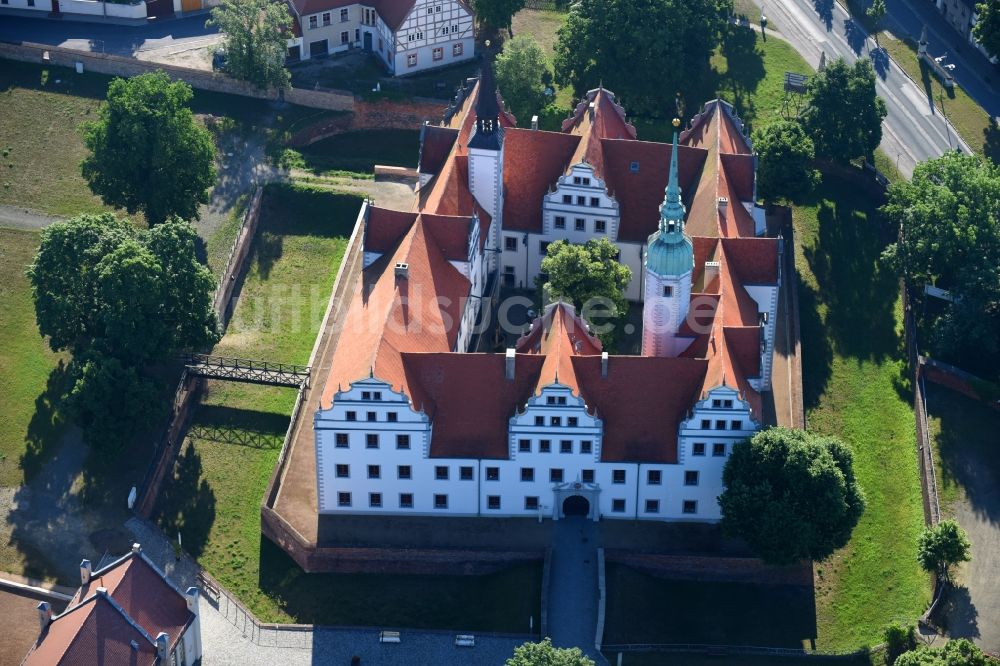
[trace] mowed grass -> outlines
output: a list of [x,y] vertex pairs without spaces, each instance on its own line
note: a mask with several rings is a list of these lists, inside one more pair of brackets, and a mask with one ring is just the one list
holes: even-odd
[[40,234],[35,231],[0,228],[0,382],[3,386],[3,397],[0,401],[0,486],[17,486],[28,480],[39,469],[52,445],[56,443],[63,423],[55,401],[62,390],[61,373],[54,371],[65,356],[52,352],[38,331],[29,284],[24,274],[25,269],[31,262],[40,242]]
[[855,186],[827,177],[819,188],[814,202],[794,208],[803,358],[803,379],[808,428],[843,439],[854,451],[855,471],[869,503],[848,544],[825,561],[814,563],[818,647],[822,649],[852,649],[880,642],[881,630],[892,619],[915,621],[930,599],[930,580],[915,563],[916,543],[923,521],[911,391],[901,337],[901,304],[896,277],[880,266],[877,259],[888,235],[880,225],[873,203]]

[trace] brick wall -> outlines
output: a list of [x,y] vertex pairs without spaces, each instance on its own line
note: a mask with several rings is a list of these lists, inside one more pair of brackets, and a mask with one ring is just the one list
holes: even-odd
[[328,137],[345,132],[369,129],[419,129],[425,120],[436,124],[441,118],[447,105],[443,100],[439,102],[414,100],[405,102],[388,100],[368,101],[359,99],[354,101],[353,114],[330,118],[302,130],[291,137],[288,144],[294,147],[303,147]]

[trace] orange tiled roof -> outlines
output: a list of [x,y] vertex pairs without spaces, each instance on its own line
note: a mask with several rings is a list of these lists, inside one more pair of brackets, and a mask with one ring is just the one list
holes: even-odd
[[539,393],[542,388],[556,382],[568,386],[576,395],[581,394],[571,359],[578,355],[601,355],[602,346],[599,340],[589,334],[586,323],[576,315],[574,307],[561,301],[550,306],[533,324],[532,330],[516,342],[517,352],[542,355],[545,359],[539,375],[535,393]]

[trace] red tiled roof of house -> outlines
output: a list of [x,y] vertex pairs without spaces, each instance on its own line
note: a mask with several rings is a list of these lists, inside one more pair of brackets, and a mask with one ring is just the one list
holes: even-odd
[[580,389],[571,359],[577,355],[601,355],[602,346],[599,340],[588,333],[586,323],[576,315],[572,305],[562,302],[551,304],[533,324],[532,330],[517,341],[516,348],[518,352],[543,355],[545,360],[538,378],[535,394],[539,393],[542,388],[556,382],[569,387],[575,394],[580,395]]
[[636,129],[626,122],[624,109],[616,104],[613,93],[600,88],[590,91],[577,106],[573,115],[562,123],[562,132],[582,137],[566,169],[584,162],[593,168],[597,178],[604,179],[605,172],[602,139],[619,139],[632,140],[636,139]]
[[746,238],[721,239],[721,244],[740,283],[746,285],[770,285],[778,283],[779,271],[779,239],[768,237],[752,237]]
[[[384,253],[391,250],[419,216],[423,220],[426,230],[429,235],[428,242],[434,244],[445,258],[451,261],[467,261],[469,256],[468,242],[474,218],[467,216],[453,216],[397,211],[371,206],[369,210],[369,215],[365,229],[364,251]],[[479,250],[483,249],[489,228],[481,226],[479,236]]]
[[505,230],[540,232],[542,228],[542,199],[564,171],[572,158],[573,152],[580,140],[578,136],[560,133],[512,128],[505,131],[503,180],[504,192],[503,225]]
[[[754,199],[755,159],[753,155],[747,154],[737,154],[722,152],[720,156],[722,166],[726,174],[728,183],[732,193],[741,201],[750,201]],[[730,197],[732,202],[734,197]]]
[[[392,31],[396,31],[412,10],[415,4],[415,0],[369,0],[366,4],[374,7],[382,19]],[[290,0],[299,16],[304,16],[308,15],[358,4],[357,0]],[[455,0],[472,15],[472,10],[464,0]]]
[[444,127],[426,124],[422,128],[422,133],[418,163],[418,171],[422,174],[436,175],[440,170],[448,156],[451,152],[459,133],[457,128]]

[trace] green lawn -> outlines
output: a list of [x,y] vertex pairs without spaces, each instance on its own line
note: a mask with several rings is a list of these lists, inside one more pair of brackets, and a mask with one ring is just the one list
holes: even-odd
[[419,130],[381,129],[383,130],[365,130],[339,134],[319,141],[301,149],[303,167],[317,174],[321,174],[340,171],[364,174],[371,174],[375,164],[391,166],[415,167],[419,152]]
[[[882,666],[882,662],[877,655],[871,658],[865,655],[854,658],[841,657],[835,661],[819,657],[757,657],[742,655],[733,655],[729,656],[680,653],[642,653],[623,653],[621,666],[662,666],[666,664],[681,666],[813,666],[819,664],[839,664],[845,666]],[[604,651],[605,655],[611,664],[617,664],[618,653]]]
[[48,458],[61,430],[61,416],[55,403],[64,386],[63,373],[57,368],[65,356],[52,352],[38,332],[30,288],[23,272],[33,258],[40,241],[39,232],[0,228],[0,361],[0,382],[4,387],[4,396],[0,403],[0,486],[17,486],[30,478]]
[[882,627],[892,619],[916,620],[929,600],[930,582],[915,561],[915,547],[923,522],[910,387],[902,349],[900,300],[896,278],[879,267],[877,260],[886,237],[869,200],[849,184],[826,178],[814,202],[794,209],[802,339],[804,396],[809,429],[841,437],[855,452],[855,470],[868,499],[868,507],[848,545],[815,567],[817,646],[824,649],[850,649],[879,642]]

